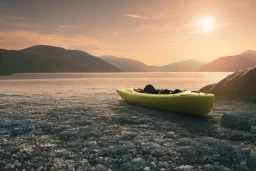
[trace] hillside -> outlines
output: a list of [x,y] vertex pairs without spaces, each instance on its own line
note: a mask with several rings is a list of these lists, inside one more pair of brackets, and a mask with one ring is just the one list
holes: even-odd
[[218,58],[212,62],[209,63],[200,68],[200,71],[207,72],[233,72],[239,70],[248,68],[253,67],[256,65],[256,51],[250,50],[249,50],[237,55],[231,56],[227,56]]
[[63,48],[58,47],[41,45],[36,45],[38,46],[34,46],[21,50],[8,50],[0,49],[0,74],[24,73],[49,72],[116,72],[121,71],[110,64],[99,58],[91,55],[85,52],[80,51],[76,50],[67,50]]
[[122,70],[122,71],[129,72],[146,72],[150,71],[150,68],[145,64],[139,61],[127,58],[124,58],[112,56],[103,56],[99,57],[101,58],[110,64]]
[[190,60],[185,60],[177,62],[162,66],[151,66],[151,71],[158,72],[194,72],[198,70],[202,65],[203,67],[203,64],[195,60],[189,59]]
[[177,62],[162,66],[149,66],[139,61],[127,58],[124,58],[112,56],[101,56],[102,59],[116,67],[126,72],[193,72],[198,70],[203,64],[195,60],[189,59],[191,60],[185,60]]

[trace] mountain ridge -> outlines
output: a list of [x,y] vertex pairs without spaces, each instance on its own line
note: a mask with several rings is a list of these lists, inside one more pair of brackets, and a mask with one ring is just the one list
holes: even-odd
[[85,52],[74,50],[68,50],[61,47],[58,47],[46,45],[37,45],[33,46],[20,50],[6,50],[4,49],[0,50],[0,74],[25,73],[33,73],[37,72],[41,73],[48,72],[120,72],[122,71],[101,59]]
[[150,71],[148,66],[142,62],[140,61],[128,58],[125,58],[108,55],[104,55],[106,56],[100,56],[100,58],[104,60],[114,66],[124,71],[125,72],[148,72]]
[[126,72],[194,72],[198,70],[203,64],[197,60],[191,59],[184,60],[168,64],[161,66],[153,66],[147,65],[144,63],[140,61],[128,58],[117,57],[115,56],[107,55],[105,56],[100,56],[100,58],[101,58],[107,62]]
[[204,72],[234,72],[238,70],[254,67],[256,64],[256,51],[252,50],[247,50],[239,54],[231,56],[226,56],[220,57],[216,59],[211,62],[206,64],[202,67],[199,70],[199,71]]
[[194,72],[198,70],[198,69],[204,64],[196,60],[192,59],[185,59],[187,60],[183,60],[176,62],[171,63],[166,65],[160,66],[151,66],[151,70],[157,72]]
[[183,60],[160,66],[150,66],[138,60],[107,55],[98,57],[92,55],[86,52],[79,50],[71,50],[61,47],[46,45],[37,45],[18,50],[12,50],[0,49],[0,74],[24,73],[25,72],[31,73],[38,72],[124,72],[194,72],[231,72],[256,66],[256,51],[252,50],[247,50],[239,54],[231,56],[224,56],[217,58],[211,62],[204,64],[196,60],[192,59]]

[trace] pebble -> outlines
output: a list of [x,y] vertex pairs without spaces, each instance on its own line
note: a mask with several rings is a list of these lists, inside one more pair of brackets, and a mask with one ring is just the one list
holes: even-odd
[[251,157],[256,157],[256,147],[255,147],[251,149],[250,154]]
[[131,161],[135,163],[140,163],[144,161],[143,159],[139,157],[140,158],[135,158]]
[[186,171],[193,171],[193,166],[189,165],[181,165],[183,166],[176,167],[175,170]]
[[150,169],[150,167],[146,167],[145,166],[144,171],[149,171]]
[[208,157],[208,159],[209,161],[218,162],[222,160],[222,158],[220,154],[215,154],[213,155]]

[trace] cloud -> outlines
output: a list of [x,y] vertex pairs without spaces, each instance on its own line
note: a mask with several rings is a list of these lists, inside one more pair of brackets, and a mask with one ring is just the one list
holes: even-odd
[[133,14],[127,14],[126,17],[130,17],[133,18],[138,19],[151,20],[155,18],[152,18],[139,15]]
[[64,28],[72,28],[76,26],[71,25],[60,25],[57,27]]
[[21,16],[2,16],[4,17],[0,17],[0,19],[5,20],[26,20],[26,18]]
[[114,32],[113,31],[112,36],[116,36],[119,35],[119,32]]
[[43,25],[42,24],[34,23],[29,22],[25,17],[19,16],[3,16],[1,17],[0,15],[0,20],[2,28],[6,28],[11,29],[15,28],[18,29],[33,29],[43,27]]
[[40,44],[47,45],[58,46],[63,47],[67,49],[77,49],[85,51],[92,54],[97,55],[112,54],[116,52],[116,50],[111,46],[100,41],[93,37],[79,36],[68,36],[53,34],[44,34],[31,31],[20,31],[10,30],[6,30],[4,31],[0,31],[0,46],[1,48],[10,49],[22,49],[31,46]]
[[152,24],[145,24],[137,26],[138,27],[130,28],[126,31],[131,34],[135,34],[147,36],[159,36],[164,35],[165,37],[170,35],[185,34],[189,32],[191,26],[186,24],[176,24],[176,25],[171,23],[163,24],[154,24],[150,23]]

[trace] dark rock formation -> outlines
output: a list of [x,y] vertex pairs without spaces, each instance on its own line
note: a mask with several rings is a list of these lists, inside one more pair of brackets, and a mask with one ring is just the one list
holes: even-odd
[[228,76],[219,82],[215,84],[208,85],[200,89],[201,92],[209,93],[213,93],[217,96],[234,97],[256,97],[256,67],[247,69],[243,70],[240,70]]

